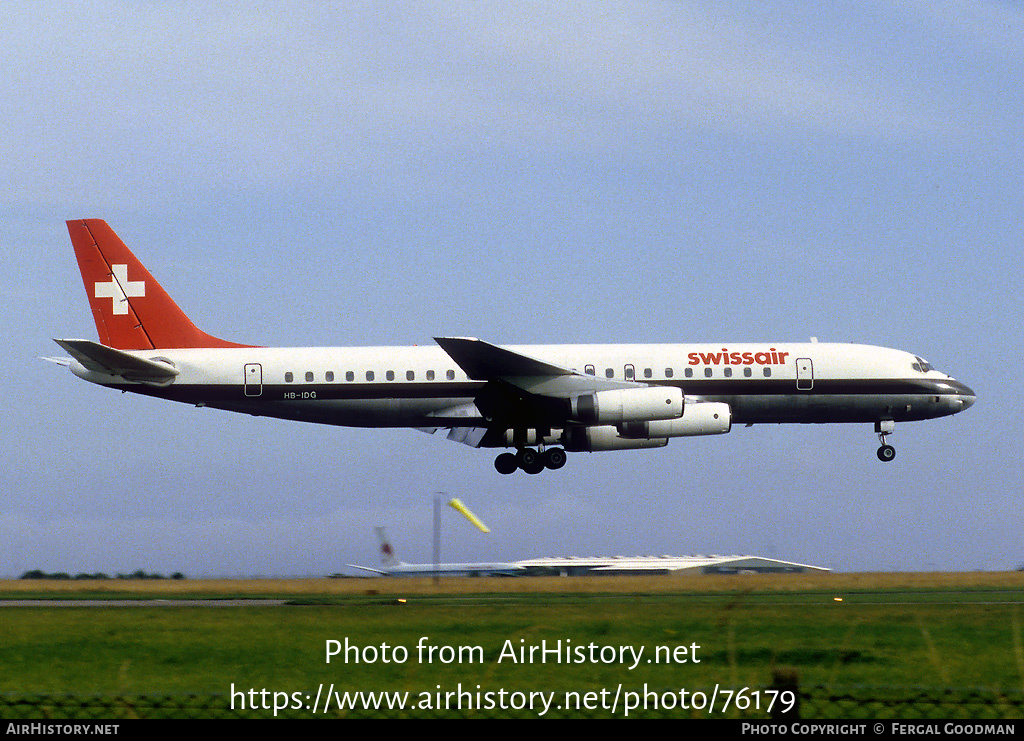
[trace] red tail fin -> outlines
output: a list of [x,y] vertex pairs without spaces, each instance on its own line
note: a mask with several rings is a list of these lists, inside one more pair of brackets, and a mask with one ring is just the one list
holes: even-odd
[[78,261],[101,343],[117,349],[130,350],[169,348],[215,348],[244,346],[213,337],[199,330],[187,317],[141,263],[102,219],[87,219],[66,222]]

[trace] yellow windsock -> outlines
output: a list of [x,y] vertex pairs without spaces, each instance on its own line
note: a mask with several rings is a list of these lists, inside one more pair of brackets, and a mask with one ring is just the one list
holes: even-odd
[[458,498],[453,498],[448,503],[452,508],[459,512],[464,516],[475,526],[485,533],[491,532]]

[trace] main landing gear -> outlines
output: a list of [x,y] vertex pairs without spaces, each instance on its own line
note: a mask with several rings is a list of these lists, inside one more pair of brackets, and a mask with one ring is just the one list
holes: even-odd
[[555,447],[542,451],[529,448],[521,448],[515,454],[508,452],[498,455],[494,462],[495,469],[500,473],[506,475],[514,473],[519,468],[529,474],[537,474],[546,468],[556,470],[564,466],[567,460],[566,452],[561,448]]
[[875,431],[878,435],[879,439],[882,444],[878,449],[877,456],[881,462],[890,462],[896,457],[896,451],[894,447],[886,443],[886,437],[894,432],[894,421],[890,420],[875,422]]

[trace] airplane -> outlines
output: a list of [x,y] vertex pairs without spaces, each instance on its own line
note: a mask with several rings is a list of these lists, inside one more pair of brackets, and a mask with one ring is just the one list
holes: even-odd
[[347,563],[348,568],[354,568],[384,576],[513,576],[527,572],[525,567],[512,563],[452,563],[430,564],[407,564],[398,559],[383,527],[376,527],[375,531],[380,542],[382,569],[376,569]]
[[663,447],[671,438],[729,433],[732,426],[774,423],[872,423],[881,445],[876,454],[883,463],[894,460],[896,449],[886,441],[897,423],[957,414],[975,404],[975,391],[911,353],[873,346],[832,343],[765,343],[499,346],[471,337],[435,337],[436,347],[277,348],[248,345],[218,339],[198,329],[107,224],[98,218],[66,222],[101,342],[70,338],[55,340],[71,358],[50,358],[84,380],[115,389],[246,414],[341,426],[414,428],[431,433],[447,429],[449,439],[479,448],[512,448],[494,458],[495,470],[507,475],[519,470],[532,474],[565,466],[568,452],[592,452]]

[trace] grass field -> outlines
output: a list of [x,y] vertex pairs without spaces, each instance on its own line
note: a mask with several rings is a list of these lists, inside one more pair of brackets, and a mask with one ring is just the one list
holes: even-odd
[[[649,689],[665,694],[719,688],[762,690],[778,671],[797,678],[801,687],[978,691],[1020,699],[1024,686],[1024,573],[972,574],[853,574],[714,577],[444,579],[439,586],[427,579],[110,582],[0,582],[0,600],[93,598],[154,600],[244,598],[285,598],[287,606],[176,607],[150,602],[138,607],[8,607],[0,610],[0,693],[13,696],[37,693],[135,697],[150,694],[212,695],[227,707],[231,689],[310,697],[332,685],[334,691],[441,693],[468,688],[475,692],[607,692]],[[562,646],[558,662],[538,650]],[[608,714],[606,708],[569,715]],[[327,662],[328,646],[341,651]]]

